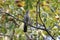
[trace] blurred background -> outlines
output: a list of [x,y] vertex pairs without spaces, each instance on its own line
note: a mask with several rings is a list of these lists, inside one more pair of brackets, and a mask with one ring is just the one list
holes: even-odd
[[[0,0],[0,40],[55,40],[53,39],[57,40],[60,40],[60,0]],[[25,19],[24,18],[26,14],[26,11],[29,10],[29,15],[26,15],[30,18],[28,18],[29,20],[29,24],[27,24],[27,32],[22,31],[24,30],[24,21]]]

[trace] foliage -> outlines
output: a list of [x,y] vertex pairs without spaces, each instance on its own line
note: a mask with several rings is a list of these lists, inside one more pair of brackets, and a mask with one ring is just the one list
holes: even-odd
[[[5,37],[5,34],[8,34],[8,36],[12,36],[13,39],[15,40],[26,40],[26,39],[29,39],[26,37],[26,34],[23,31],[24,22],[21,22],[24,21],[24,16],[26,12],[26,10],[29,10],[30,11],[29,17],[30,16],[30,19],[32,19],[30,21],[32,21],[32,24],[33,26],[36,26],[36,14],[38,13],[36,12],[36,6],[38,6],[37,3],[38,0],[33,0],[33,1],[32,0],[0,0],[0,33],[3,33]],[[40,6],[40,10],[38,9],[40,12],[39,14],[40,14],[40,17],[39,16],[37,16],[37,22],[39,22],[37,24],[40,24],[43,25],[43,23],[44,23],[45,26],[45,25],[47,30],[48,30],[49,33],[51,34],[54,38],[60,35],[60,13],[59,12],[60,12],[60,1],[57,1],[57,0],[40,0],[40,5],[39,6]],[[38,38],[38,40],[43,40],[45,36],[49,36],[49,34],[45,31],[40,29],[36,29],[32,27],[32,28],[30,26],[28,26],[28,32],[27,32],[29,35],[28,36],[31,36],[32,33],[32,36],[33,36],[33,40],[37,40],[37,38]],[[11,14],[11,15],[9,15],[5,13],[8,13]],[[39,25],[40,27],[44,27]],[[20,21],[21,19],[22,21]],[[37,37],[39,35],[39,37]],[[13,15],[11,16],[11,15]],[[40,18],[41,17],[41,19]],[[18,20],[18,19],[20,19]],[[43,21],[43,23],[42,22]],[[2,12],[3,12],[3,13]],[[16,19],[17,19],[17,20]],[[41,20],[42,20],[42,21]],[[38,32],[37,31],[38,31]]]

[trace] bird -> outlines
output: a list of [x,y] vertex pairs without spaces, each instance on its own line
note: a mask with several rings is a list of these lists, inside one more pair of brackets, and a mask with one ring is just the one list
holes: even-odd
[[29,22],[30,17],[29,16],[29,10],[27,10],[25,15],[24,16],[24,32],[27,32],[27,26],[29,25],[27,25]]

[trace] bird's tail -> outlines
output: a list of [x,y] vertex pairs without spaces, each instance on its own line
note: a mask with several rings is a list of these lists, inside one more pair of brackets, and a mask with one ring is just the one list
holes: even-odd
[[24,23],[24,32],[27,32],[27,25],[28,24]]

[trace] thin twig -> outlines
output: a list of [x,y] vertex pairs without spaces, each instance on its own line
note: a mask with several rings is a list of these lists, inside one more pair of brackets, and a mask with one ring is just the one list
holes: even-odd
[[[50,34],[46,29],[36,27],[30,24],[26,24],[29,25],[31,27],[38,29],[44,30],[45,31],[53,38]],[[12,17],[17,20],[22,22],[25,23],[25,22],[19,19],[8,13],[6,13],[7,15]],[[4,11],[4,13],[5,13],[5,12]]]
[[[13,17],[15,19],[21,22],[25,23],[23,20],[21,20],[8,13],[6,13],[9,16]],[[32,25],[30,24],[28,24],[29,26],[37,29],[46,30],[42,28],[39,28]],[[4,12],[5,13],[5,12]]]
[[39,7],[39,17],[42,23],[45,28],[45,30],[52,38],[52,39],[56,40],[54,38],[49,32],[46,28],[46,27],[41,18],[40,13],[40,0],[38,0],[37,4]]
[[37,6],[36,7],[36,28],[38,25],[38,17]]
[[25,34],[28,39],[26,40],[30,39],[28,40],[32,40],[26,32]]

